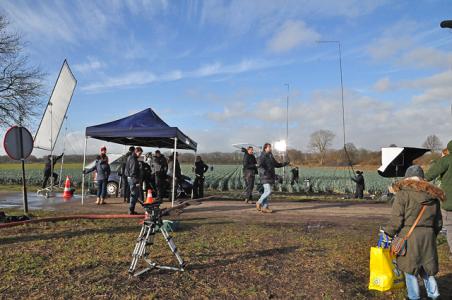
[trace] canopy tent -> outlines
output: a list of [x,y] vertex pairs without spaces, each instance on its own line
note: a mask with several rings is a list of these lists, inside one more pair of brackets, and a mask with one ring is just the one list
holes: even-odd
[[430,150],[425,148],[403,147],[390,147],[386,148],[382,148],[382,164],[378,171],[379,174],[384,177],[403,177],[408,167],[412,165],[414,160],[420,157]]
[[[173,148],[175,153],[179,149],[183,149],[197,151],[197,143],[186,135],[176,127],[172,127],[165,123],[150,107],[130,116],[110,122],[93,126],[87,127],[85,134],[85,142],[83,168],[85,168],[85,162],[87,142],[88,138],[92,138],[109,142],[125,145],[129,145],[160,148]],[[174,205],[175,191],[175,163],[176,157],[174,154],[173,173],[173,177],[172,204]],[[82,205],[84,198],[84,177],[83,175],[82,190]]]
[[150,108],[149,108],[124,118],[103,124],[87,127],[85,135],[88,137],[124,145],[131,145],[148,147],[167,148],[173,148],[174,142],[174,138],[177,138],[177,149],[187,149],[196,151],[198,144],[191,139],[176,127],[171,127],[166,123]]

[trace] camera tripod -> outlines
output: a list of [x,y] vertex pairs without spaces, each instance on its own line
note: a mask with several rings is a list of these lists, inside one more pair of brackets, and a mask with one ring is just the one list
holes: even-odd
[[[128,272],[133,276],[137,277],[148,271],[155,269],[161,269],[177,271],[184,271],[185,264],[178,252],[177,248],[172,238],[165,227],[162,220],[162,213],[160,209],[160,202],[149,204],[142,204],[146,212],[146,216],[138,238],[132,254],[132,260]],[[175,256],[179,264],[179,267],[160,265],[150,259],[149,256],[148,248],[153,245],[155,234],[159,231],[161,232],[170,249]],[[139,271],[135,271],[140,260],[143,259],[149,266]]]

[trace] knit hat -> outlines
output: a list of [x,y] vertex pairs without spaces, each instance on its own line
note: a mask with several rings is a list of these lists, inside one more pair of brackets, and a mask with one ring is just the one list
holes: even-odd
[[412,165],[406,170],[405,174],[405,178],[414,177],[418,177],[424,179],[424,172],[421,166],[417,165]]

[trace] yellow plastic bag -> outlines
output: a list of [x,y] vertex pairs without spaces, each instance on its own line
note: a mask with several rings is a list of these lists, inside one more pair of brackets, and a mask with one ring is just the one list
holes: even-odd
[[369,290],[386,291],[404,288],[405,286],[405,282],[403,273],[398,269],[396,262],[396,257],[390,253],[390,249],[386,248],[378,247],[371,247],[370,254],[370,273]]

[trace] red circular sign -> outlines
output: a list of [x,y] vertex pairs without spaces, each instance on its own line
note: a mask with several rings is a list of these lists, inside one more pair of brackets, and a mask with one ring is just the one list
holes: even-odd
[[6,132],[3,143],[5,151],[10,158],[15,160],[19,160],[28,158],[32,152],[33,148],[33,138],[31,134],[25,127],[13,126]]

